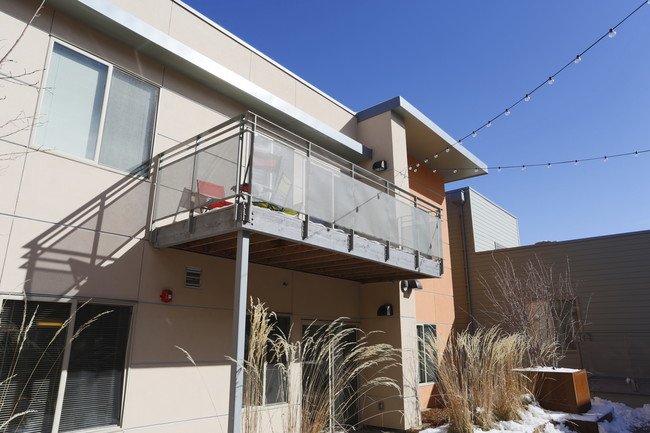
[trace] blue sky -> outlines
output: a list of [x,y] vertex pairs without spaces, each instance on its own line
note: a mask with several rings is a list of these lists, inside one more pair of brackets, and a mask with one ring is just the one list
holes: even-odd
[[[390,2],[382,0],[276,1],[219,2],[203,0],[187,0],[187,3],[257,49],[356,112],[400,94],[454,138],[465,136],[533,89],[642,3],[638,0],[550,0],[540,3],[516,0],[448,2],[421,0]],[[650,149],[650,5],[645,5],[618,29],[615,39],[606,38],[583,57],[582,62],[569,68],[533,95],[531,101],[518,105],[507,118],[502,118],[463,144],[490,166],[516,165],[595,157]],[[637,157],[628,157],[561,166],[495,171],[479,178],[447,184],[448,190],[469,185],[519,218],[522,245],[544,240],[563,240],[650,229],[650,152]]]

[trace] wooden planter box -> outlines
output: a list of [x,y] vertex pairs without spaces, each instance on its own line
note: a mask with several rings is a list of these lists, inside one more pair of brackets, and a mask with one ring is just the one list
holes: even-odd
[[523,372],[536,382],[535,395],[542,407],[549,410],[553,410],[571,413],[583,413],[587,411],[591,408],[590,394],[588,384],[586,371],[573,369],[559,368],[554,370],[550,368],[530,368],[518,370]]

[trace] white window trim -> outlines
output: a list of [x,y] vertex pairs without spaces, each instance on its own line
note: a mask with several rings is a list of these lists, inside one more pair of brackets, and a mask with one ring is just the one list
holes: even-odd
[[[68,324],[66,330],[66,339],[64,349],[64,353],[61,365],[61,374],[57,393],[55,410],[53,420],[52,433],[59,433],[59,428],[61,417],[71,349],[76,318],[76,314],[72,316],[77,309],[79,305],[92,300],[91,298],[63,298],[39,295],[13,294],[0,294],[0,305],[6,300],[19,301],[30,301],[41,302],[62,303],[70,305],[69,315],[73,317]],[[122,386],[122,403],[120,409],[120,423],[116,425],[103,426],[86,430],[98,433],[106,431],[115,431],[115,429],[123,427],[124,414],[126,405],[127,392],[127,379],[130,368],[131,355],[134,329],[134,321],[137,305],[131,302],[120,300],[102,299],[92,304],[123,306],[131,307],[131,314],[129,325],[126,349],[125,350],[125,365]]]
[[[99,157],[103,138],[104,126],[107,109],[113,70],[116,69],[158,89],[158,97],[156,101],[153,123],[152,139],[149,151],[149,161],[153,158],[154,146],[162,86],[152,81],[114,64],[85,50],[65,41],[50,35],[45,63],[45,70],[40,83],[39,94],[35,112],[36,121],[32,127],[29,139],[28,149],[50,153],[73,161],[78,162],[119,174],[132,176],[138,178],[149,177],[149,174],[143,176],[100,164]],[[54,148],[40,149],[35,143],[38,124],[38,117],[41,112],[47,82],[49,77],[52,55],[55,44],[59,44],[79,54],[104,65],[108,67],[106,83],[102,105],[95,154],[93,159],[80,157]]]

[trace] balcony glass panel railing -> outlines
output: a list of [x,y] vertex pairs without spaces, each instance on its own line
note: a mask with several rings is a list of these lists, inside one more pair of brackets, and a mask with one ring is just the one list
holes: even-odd
[[[243,117],[241,124],[215,128],[161,157],[158,162],[157,192],[153,222],[159,226],[166,219],[178,219],[181,214],[190,214],[230,206],[259,206],[282,212],[312,224],[319,224],[412,250],[431,257],[442,258],[440,212],[438,208],[381,178],[284,131],[272,128],[271,124],[254,117]],[[236,218],[246,218],[246,212],[235,212]]]

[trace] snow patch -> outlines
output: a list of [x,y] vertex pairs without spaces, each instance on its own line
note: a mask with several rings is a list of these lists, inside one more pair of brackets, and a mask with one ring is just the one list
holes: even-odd
[[[599,422],[599,433],[632,433],[637,428],[650,425],[650,404],[646,404],[641,408],[631,408],[623,404],[602,399],[595,397],[592,401],[592,409],[583,416],[586,420],[613,411],[613,420],[609,422]],[[520,421],[504,421],[498,422],[494,429],[489,430],[475,429],[473,433],[531,433],[540,426],[544,425],[543,433],[575,433],[562,423],[568,418],[575,418],[576,414],[569,414],[544,410],[536,404],[532,404],[527,407]],[[448,425],[422,430],[421,433],[448,433]]]

